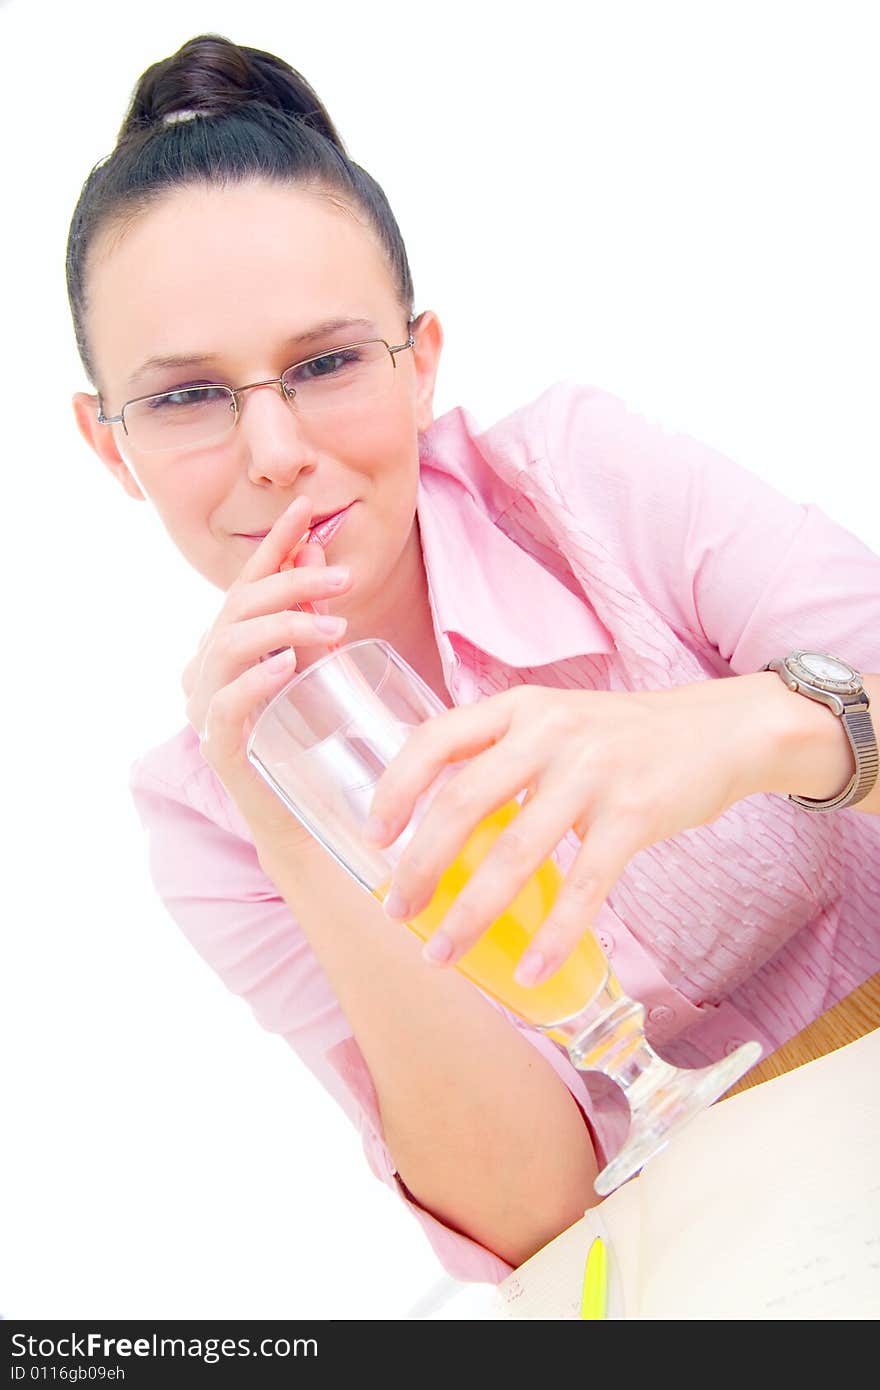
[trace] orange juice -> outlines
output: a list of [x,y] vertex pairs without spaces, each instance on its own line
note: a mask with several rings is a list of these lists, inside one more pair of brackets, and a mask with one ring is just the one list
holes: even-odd
[[[608,969],[605,957],[592,934],[587,930],[564,965],[541,985],[529,987],[518,985],[513,973],[530,940],[553,907],[563,876],[552,859],[548,859],[535,873],[492,925],[457,963],[457,967],[483,990],[531,1023],[546,1027],[576,1014],[588,1004],[604,983]],[[489,852],[495,839],[520,811],[518,803],[512,801],[485,819],[475,830],[454,862],[445,870],[430,904],[407,925],[425,942],[437,928],[459,892]],[[388,882],[374,892],[381,902],[388,893]]]

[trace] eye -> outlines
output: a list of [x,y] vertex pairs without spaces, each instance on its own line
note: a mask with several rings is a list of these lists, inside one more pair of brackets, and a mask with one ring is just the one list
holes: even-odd
[[362,359],[361,348],[346,348],[324,354],[300,365],[290,374],[294,382],[316,380],[343,375],[347,369],[359,363]]
[[229,399],[229,393],[226,388],[209,384],[187,386],[152,397],[145,404],[150,410],[171,410],[202,405],[215,404]]

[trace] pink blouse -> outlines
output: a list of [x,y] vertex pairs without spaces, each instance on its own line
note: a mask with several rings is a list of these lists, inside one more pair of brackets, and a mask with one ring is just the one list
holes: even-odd
[[[520,683],[578,689],[648,690],[760,669],[765,662],[798,646],[836,652],[866,673],[880,671],[880,558],[814,506],[795,503],[709,447],[650,422],[607,393],[565,381],[484,432],[464,409],[451,410],[422,435],[418,514],[434,629],[452,702],[467,704]],[[812,814],[777,795],[758,795],[739,802],[712,824],[684,832],[634,855],[601,911],[595,929],[624,987],[646,1005],[648,1035],[673,1062],[698,1066],[755,1037],[770,1052],[880,968],[880,820],[854,811]],[[197,735],[189,725],[134,763],[130,786],[149,841],[151,873],[158,893],[191,943],[232,992],[246,999],[262,1027],[282,1035],[358,1127],[372,1172],[399,1194],[423,1227],[446,1271],[460,1280],[499,1281],[511,1271],[505,1261],[419,1207],[398,1178],[383,1136],[372,1079],[338,1002],[293,915],[261,868],[246,824],[199,751]],[[573,1069],[563,1049],[490,1000],[551,1064],[580,1106],[603,1161],[621,1140],[620,1117],[594,1079]],[[572,834],[558,848],[556,860],[566,870],[579,843]]]

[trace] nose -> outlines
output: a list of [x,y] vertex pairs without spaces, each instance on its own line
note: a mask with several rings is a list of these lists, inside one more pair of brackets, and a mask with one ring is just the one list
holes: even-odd
[[246,454],[248,478],[258,484],[269,482],[288,487],[303,471],[312,471],[317,465],[317,453],[293,406],[288,400],[279,383],[266,383],[247,390],[239,399],[238,442]]

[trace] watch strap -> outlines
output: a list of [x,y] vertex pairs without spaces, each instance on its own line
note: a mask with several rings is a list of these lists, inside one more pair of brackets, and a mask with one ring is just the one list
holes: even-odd
[[845,709],[840,718],[846,732],[855,757],[856,771],[845,788],[834,798],[820,801],[791,794],[788,799],[805,808],[814,811],[832,810],[855,804],[867,796],[876,782],[880,768],[880,758],[877,741],[870,713],[865,705],[853,710]]

